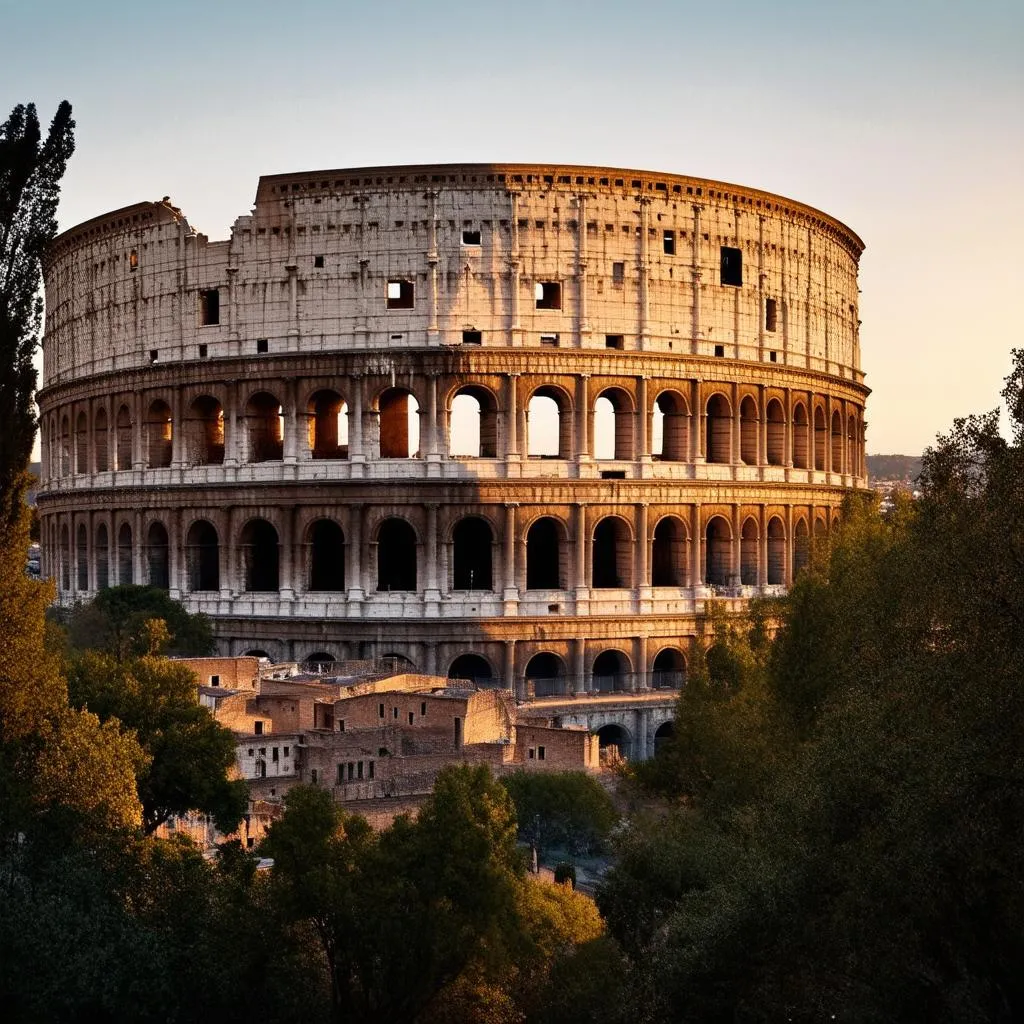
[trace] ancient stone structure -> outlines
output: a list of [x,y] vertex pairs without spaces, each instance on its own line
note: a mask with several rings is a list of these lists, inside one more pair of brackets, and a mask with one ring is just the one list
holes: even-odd
[[169,201],[137,204],[74,227],[55,240],[46,270],[45,386],[39,395],[44,459],[40,505],[45,564],[66,603],[119,581],[153,582],[215,620],[221,652],[314,662],[391,656],[408,669],[510,685],[523,697],[674,686],[684,677],[689,646],[709,601],[735,608],[747,597],[784,588],[808,557],[810,538],[831,528],[846,489],[866,486],[857,276],[862,241],[843,224],[803,204],[753,189],[682,176],[594,167],[526,165],[437,165],[282,174],[261,178],[252,214],[238,218],[227,241],[208,242]]

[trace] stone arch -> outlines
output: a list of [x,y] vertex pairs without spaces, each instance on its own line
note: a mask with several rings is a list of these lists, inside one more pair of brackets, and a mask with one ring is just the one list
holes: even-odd
[[189,592],[219,591],[220,586],[220,554],[218,533],[213,524],[203,518],[192,523],[186,536],[186,563]]
[[306,543],[308,555],[308,591],[313,592],[341,592],[345,590],[345,537],[342,528],[330,518],[320,518],[311,522],[306,532]]
[[717,586],[730,585],[732,578],[732,532],[728,521],[722,516],[713,516],[708,522],[705,529],[706,549],[706,569],[705,580],[708,585]]
[[107,413],[105,408],[101,406],[96,410],[93,421],[93,446],[96,472],[106,472],[110,470],[109,447],[109,430]]
[[757,586],[759,582],[759,546],[760,536],[759,525],[755,517],[751,516],[745,519],[742,525],[740,541],[741,569],[740,583],[745,586]]
[[133,538],[131,526],[126,522],[122,522],[117,534],[117,585],[133,584],[134,580]]
[[651,572],[651,585],[657,587],[687,587],[688,549],[688,538],[686,526],[678,516],[667,515],[659,519],[655,526],[652,545]]
[[148,468],[165,468],[171,466],[173,443],[173,422],[171,409],[167,402],[162,399],[155,399],[150,403],[145,420],[145,438]]
[[337,660],[334,655],[326,651],[317,651],[311,653],[304,658],[302,662],[302,667],[306,672],[314,674],[329,674],[336,670]]
[[838,410],[834,410],[831,419],[831,470],[835,473],[844,473],[842,418]]
[[686,400],[680,393],[671,390],[661,391],[657,397],[654,406],[652,424],[652,456],[663,461],[686,462],[690,461],[690,441],[691,419],[689,406]]
[[567,459],[572,457],[572,404],[570,398],[562,388],[552,385],[544,385],[534,390],[527,403],[527,451],[529,456]]
[[120,470],[131,469],[133,464],[132,446],[133,434],[133,426],[131,413],[127,405],[121,405],[118,410],[115,426],[115,456],[116,464],[115,469]]
[[447,672],[447,679],[469,680],[476,686],[482,688],[490,688],[497,685],[491,664],[485,658],[478,654],[472,653],[465,653],[455,658],[450,665]]
[[224,462],[225,448],[225,430],[223,409],[220,402],[214,397],[209,395],[200,395],[191,402],[184,427],[185,431],[184,435],[187,461],[190,465],[220,465]]
[[810,559],[810,534],[806,519],[801,516],[796,522],[794,526],[793,551],[793,573],[795,577],[809,565]]
[[633,404],[631,396],[620,387],[610,387],[602,390],[594,402],[594,433],[593,450],[594,458],[600,460],[631,460],[633,456]]
[[485,458],[497,458],[497,432],[498,410],[496,398],[488,388],[473,384],[460,387],[452,396],[449,408],[449,455]]
[[247,461],[251,463],[260,463],[270,461],[281,461],[283,457],[284,423],[281,403],[274,395],[266,391],[258,391],[249,398],[245,406],[245,413],[247,448]]
[[377,591],[404,591],[413,592],[417,590],[417,539],[415,531],[409,522],[399,517],[388,517],[381,522],[376,533],[377,561]]
[[417,667],[415,662],[405,655],[394,652],[389,652],[380,656],[379,661],[390,661],[394,671],[412,673],[416,671]]
[[808,420],[806,408],[803,402],[798,402],[794,405],[793,416],[792,443],[793,447],[793,464],[794,468],[809,469],[808,436]]
[[148,582],[150,586],[168,590],[170,586],[169,559],[169,540],[167,528],[160,520],[154,520],[149,526],[146,537],[146,550],[148,573]]
[[759,463],[758,443],[759,423],[757,404],[751,396],[745,396],[740,403],[740,461],[747,465],[755,465]]
[[674,722],[671,719],[658,726],[654,733],[654,749],[655,757],[674,737]]
[[84,411],[79,411],[76,419],[75,440],[75,472],[79,474],[85,474],[89,472],[89,441],[88,418]]
[[606,649],[598,654],[592,663],[591,676],[591,688],[596,691],[603,692],[622,692],[629,690],[629,681],[632,671],[632,666],[628,655],[618,649]]
[[248,657],[253,657],[269,661],[272,660],[267,652],[262,649],[249,649],[244,652],[243,656]]
[[562,658],[553,652],[544,651],[533,654],[526,666],[524,674],[528,689],[537,697],[563,695],[567,693],[569,680],[565,664]]
[[313,459],[325,459],[332,460],[349,458],[349,412],[347,404],[339,393],[331,389],[321,389],[312,394],[307,402],[308,444]]
[[687,668],[685,656],[678,648],[669,646],[661,649],[656,656],[652,664],[651,688],[659,688],[680,689],[685,685]]
[[553,516],[541,516],[531,523],[526,534],[526,590],[560,590],[567,588],[568,546],[564,524]]
[[76,582],[77,590],[81,592],[89,590],[88,532],[85,523],[79,523],[76,532],[75,554],[76,560]]
[[379,453],[381,458],[413,458],[419,455],[419,404],[413,392],[403,388],[392,387],[380,393],[376,405],[379,421]]
[[732,411],[730,402],[722,393],[715,393],[708,398],[706,406],[706,462],[711,463],[732,463]]
[[781,466],[785,464],[785,416],[782,404],[778,399],[771,399],[768,403],[766,411],[766,428],[767,442],[766,455],[768,465]]
[[785,583],[785,551],[786,547],[785,528],[783,522],[779,516],[773,516],[769,521],[767,529],[767,584],[772,585],[781,585]]
[[458,591],[488,591],[493,590],[492,563],[494,536],[490,524],[480,516],[467,516],[457,522],[452,531],[452,589]]
[[814,471],[824,471],[826,466],[826,436],[827,438],[825,415],[823,408],[819,405],[814,408]]
[[97,525],[95,545],[96,583],[97,590],[106,589],[110,584],[110,550],[109,533],[106,523],[101,523]]
[[617,753],[620,758],[628,759],[632,749],[632,742],[630,734],[626,727],[618,723],[609,723],[596,730],[599,742],[599,747],[602,759],[611,758]]
[[629,524],[619,516],[612,515],[603,517],[596,525],[592,537],[591,585],[596,589],[621,588],[632,588],[632,538]]
[[257,517],[249,520],[244,526],[239,537],[239,550],[242,590],[246,592],[277,592],[280,587],[280,553],[278,532],[274,525],[265,519]]

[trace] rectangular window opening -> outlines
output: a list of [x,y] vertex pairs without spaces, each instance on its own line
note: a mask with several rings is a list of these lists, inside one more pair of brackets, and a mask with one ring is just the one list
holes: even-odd
[[198,347],[198,354],[199,358],[208,358],[208,348],[207,344],[200,344]]
[[151,363],[156,363],[158,360],[158,350],[154,349],[149,351],[149,358]]
[[266,354],[269,349],[269,342],[267,338],[258,338],[256,341],[256,350],[257,354]]
[[545,756],[546,752],[545,750],[545,746],[541,745],[537,747],[537,756],[538,760],[545,760]]
[[378,713],[380,718],[385,718],[385,707],[384,703],[379,703],[378,708]]
[[200,317],[202,326],[220,325],[220,308],[219,289],[209,289],[200,292]]
[[425,701],[421,703],[421,708],[420,712],[421,716],[426,716],[427,712],[427,704]]
[[724,345],[715,345],[714,352],[715,357],[724,357],[725,353],[725,349]]
[[767,298],[765,308],[765,329],[769,332],[775,332],[777,329],[777,300],[773,298]]
[[624,284],[625,270],[625,262],[613,262],[612,267],[612,280],[613,284],[620,285]]
[[375,776],[375,763],[372,759],[368,763],[368,779],[373,780]]
[[463,230],[462,235],[462,244],[468,246],[481,246],[481,232],[478,230]]
[[773,363],[777,362],[777,351],[773,350],[769,352],[769,361],[773,362]]
[[613,480],[616,479],[625,479],[626,475],[625,471],[621,470],[606,470],[601,472],[601,478]]
[[254,724],[254,735],[263,735],[263,721],[256,721]]
[[398,280],[388,280],[387,285],[387,309],[412,309],[414,305],[414,285],[412,281]]
[[220,684],[220,676],[215,674],[216,675],[211,675],[209,685],[213,687],[218,687]]
[[535,748],[531,747],[528,750],[528,759],[535,759]]
[[324,267],[324,255],[315,255],[314,258],[314,268],[319,269]]
[[721,284],[732,286],[741,286],[743,282],[742,275],[742,251],[738,248],[723,246],[720,249],[720,258]]
[[138,251],[134,249],[130,250],[129,262],[131,271],[136,271],[138,268]]
[[675,232],[670,230],[665,230],[663,233],[663,250],[665,255],[675,255]]
[[558,347],[559,338],[559,334],[540,334],[540,342],[541,346],[550,347]]
[[408,714],[408,719],[409,725],[413,725],[415,721],[415,713],[410,711]]
[[605,340],[606,348],[622,350],[624,346],[624,335],[606,335]]
[[481,345],[482,341],[482,332],[475,330],[466,330],[462,332],[462,340],[463,344],[474,345]]
[[337,724],[338,726],[338,732],[345,732],[345,719],[339,719]]
[[562,309],[562,294],[560,282],[545,281],[535,283],[535,309]]

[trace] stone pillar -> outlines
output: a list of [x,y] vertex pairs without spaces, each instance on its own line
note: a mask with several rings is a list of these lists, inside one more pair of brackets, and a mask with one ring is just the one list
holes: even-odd
[[701,334],[701,287],[702,273],[700,265],[700,247],[702,238],[701,217],[702,206],[695,204],[692,207],[693,215],[692,236],[693,242],[692,251],[691,276],[693,293],[692,314],[691,350],[694,355],[699,353]]
[[647,665],[647,638],[645,634],[641,634],[633,639],[633,652],[634,670],[632,684],[630,688],[633,692],[646,690],[650,689]]
[[573,652],[571,678],[569,686],[570,692],[575,693],[584,692],[590,688],[585,661],[585,638],[575,638],[573,642]]
[[361,606],[365,596],[363,573],[362,542],[362,530],[363,508],[359,503],[348,506],[346,538],[347,542],[347,556],[346,575],[347,599],[349,603],[348,614],[354,617],[361,615]]
[[589,374],[580,374],[577,378],[576,392],[577,432],[576,446],[577,458],[579,462],[590,461],[589,401],[588,388]]
[[169,511],[167,518],[168,538],[168,582],[169,596],[175,600],[180,600],[183,592],[187,591],[187,583],[185,575],[184,539],[182,535],[182,513],[180,508],[176,508]]
[[144,519],[142,510],[138,510],[134,514],[133,539],[133,582],[142,585],[148,584],[148,566],[145,559],[146,547],[146,539],[143,532]]
[[761,503],[759,511],[759,534],[758,557],[758,585],[763,588],[768,582],[768,543],[767,526],[768,522],[767,507],[765,503]]
[[172,393],[172,450],[171,467],[180,469],[186,461],[185,456],[185,437],[182,396],[182,389],[180,385],[174,387]]
[[222,528],[219,533],[218,544],[219,597],[227,601],[235,588],[234,577],[234,568],[236,561],[234,556],[235,548],[235,541],[234,532],[237,527],[235,520],[234,510],[230,505],[223,509],[221,524]]
[[577,347],[582,348],[585,344],[585,339],[590,335],[590,327],[588,317],[587,286],[587,268],[588,264],[586,246],[586,196],[580,194],[577,198],[577,215],[578,219],[577,238],[577,284],[578,298]]
[[287,378],[285,382],[284,395],[285,406],[283,410],[285,422],[285,435],[283,441],[283,461],[287,464],[293,464],[297,461],[298,435],[297,399],[296,394],[297,390],[295,378]]
[[692,586],[697,587],[704,585],[704,567],[702,554],[704,541],[701,519],[701,505],[697,503],[691,507],[691,534],[693,538],[692,549],[693,562],[692,571]]
[[515,695],[517,699],[523,699],[524,695],[517,686],[517,682],[515,670],[515,639],[509,639],[504,642],[504,654],[503,677],[504,687]]
[[242,443],[240,423],[245,421],[239,418],[238,407],[240,395],[240,389],[237,381],[227,381],[225,388],[225,399],[226,407],[223,411],[226,421],[224,466],[236,466],[241,460]]
[[635,743],[633,754],[634,758],[640,761],[647,760],[649,756],[648,741],[648,735],[650,714],[649,709],[640,707],[634,710]]
[[426,560],[426,586],[424,596],[424,600],[426,604],[425,614],[429,616],[437,616],[439,612],[440,593],[438,579],[438,547],[437,538],[439,505],[435,503],[426,503],[426,536],[425,540]]
[[444,441],[448,440],[445,432],[440,429],[437,388],[437,376],[434,372],[427,375],[428,399],[427,426],[425,445],[421,436],[421,448],[425,453],[426,460],[430,462],[436,462],[441,458],[440,451],[442,434],[445,434]]
[[522,345],[522,334],[520,320],[520,260],[518,222],[518,192],[509,190],[510,216],[510,249],[507,261],[507,272],[509,283],[509,313],[508,344],[513,347]]
[[731,525],[732,537],[731,555],[732,559],[732,573],[730,582],[732,586],[740,586],[742,578],[741,562],[742,546],[742,532],[741,507],[735,503],[732,507]]
[[427,336],[428,345],[439,343],[439,332],[438,309],[439,305],[438,288],[438,269],[439,257],[437,247],[437,211],[436,206],[438,195],[437,190],[432,190],[427,193],[429,208],[429,243],[426,257],[429,271],[428,315]]
[[786,386],[784,401],[784,466],[789,469],[793,468],[793,398],[791,389]]
[[581,503],[575,506],[575,537],[576,543],[575,556],[575,587],[577,591],[585,590],[590,586],[586,573],[588,539],[586,535],[586,506]]
[[505,506],[504,539],[503,551],[504,559],[503,573],[504,583],[504,600],[508,602],[518,600],[518,591],[516,585],[515,552],[516,530],[516,505],[508,502]]
[[650,462],[652,458],[650,448],[649,431],[651,420],[651,410],[648,400],[648,377],[640,376],[637,380],[637,417],[635,434],[637,447],[634,458],[642,462]]
[[791,587],[793,583],[793,573],[795,545],[793,508],[792,504],[787,504],[785,521],[786,529],[785,560],[784,581],[787,588]]
[[518,401],[517,388],[519,373],[509,373],[506,378],[506,421],[505,426],[506,448],[506,458],[519,460],[520,455],[520,442],[518,426]]
[[364,433],[363,390],[364,378],[360,375],[354,375],[351,379],[351,404],[349,446],[349,462],[360,463],[365,462]]
[[739,387],[738,383],[734,381],[731,385],[732,429],[731,457],[730,461],[733,466],[742,464],[741,447],[741,421]]
[[648,228],[650,199],[642,195],[639,200],[640,228],[638,254],[638,274],[639,296],[638,323],[638,349],[642,351],[650,348],[649,327],[649,232]]
[[290,508],[282,508],[280,517],[281,527],[281,535],[279,547],[280,554],[279,595],[282,600],[293,600],[295,595],[295,560],[294,556],[295,540],[295,520],[297,513],[297,507]]
[[691,383],[691,434],[692,462],[697,463],[704,463],[706,459],[705,448],[706,434],[705,430],[706,412],[701,399],[701,379],[694,379]]
[[137,469],[144,467],[148,464],[148,453],[144,456],[143,450],[145,429],[144,422],[145,399],[142,391],[137,391],[132,395],[133,419],[132,444],[132,467]]
[[636,590],[650,586],[648,551],[648,504],[639,502],[635,507],[636,531]]

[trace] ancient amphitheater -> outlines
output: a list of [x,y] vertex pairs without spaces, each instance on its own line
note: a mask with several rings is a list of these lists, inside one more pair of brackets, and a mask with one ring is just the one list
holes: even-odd
[[846,489],[865,486],[863,374],[860,369],[857,270],[862,241],[843,224],[803,204],[754,189],[677,175],[594,167],[489,164],[385,167],[261,177],[253,211],[235,222],[229,240],[210,242],[167,200],[130,206],[70,229],[56,239],[46,269],[45,385],[40,394],[43,454],[40,506],[46,565],[66,604],[118,582],[151,582],[215,619],[221,652],[320,662],[391,656],[410,668],[511,686],[520,697],[677,687],[707,607],[784,589],[808,557],[810,537],[831,528]]

